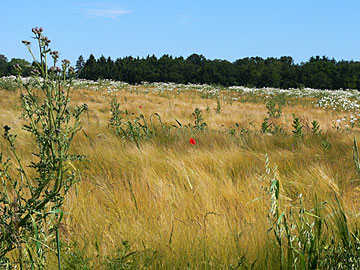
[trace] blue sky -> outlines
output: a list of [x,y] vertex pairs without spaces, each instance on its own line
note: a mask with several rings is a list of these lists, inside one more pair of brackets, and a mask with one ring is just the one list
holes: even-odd
[[225,59],[231,61],[241,58],[254,56],[269,57],[292,56],[296,62],[306,61],[312,56],[323,55],[340,60],[360,60],[360,22],[359,18],[360,0],[215,0],[183,0],[179,1],[161,0],[66,1],[20,0],[16,1],[0,0],[2,9],[0,20],[2,31],[0,38],[0,54],[5,54],[10,61],[12,57],[30,59],[26,48],[20,40],[31,40],[31,28],[37,26],[44,28],[44,32],[52,41],[52,49],[60,51],[62,58],[68,58],[74,65],[79,55],[83,55],[86,60],[91,52],[97,57],[110,55],[113,59],[130,55],[143,57],[154,54],[159,57],[164,54],[186,57],[193,53],[203,54],[207,59]]

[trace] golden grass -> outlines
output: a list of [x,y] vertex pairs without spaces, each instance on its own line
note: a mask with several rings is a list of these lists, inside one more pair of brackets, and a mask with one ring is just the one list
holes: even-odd
[[[291,133],[292,113],[309,123],[313,120],[318,120],[324,133],[323,138],[309,135],[300,143],[291,136],[270,136],[258,133],[267,111],[264,104],[235,102],[231,104],[222,103],[222,113],[215,114],[216,100],[202,99],[195,93],[182,93],[178,95],[139,94],[120,91],[116,95],[122,109],[142,113],[147,116],[155,112],[161,115],[163,122],[176,125],[175,119],[184,124],[195,122],[191,115],[195,107],[202,109],[204,118],[209,127],[209,132],[195,134],[196,146],[188,144],[191,133],[184,132],[169,142],[164,143],[159,137],[143,142],[139,150],[132,142],[122,140],[108,129],[110,96],[104,92],[93,92],[85,89],[72,92],[72,103],[88,103],[89,111],[83,118],[83,129],[74,140],[73,151],[89,156],[87,161],[77,165],[83,180],[73,188],[67,197],[64,209],[67,214],[62,233],[64,240],[78,242],[89,257],[110,255],[120,246],[122,240],[128,240],[134,250],[156,250],[158,257],[152,268],[171,269],[185,269],[188,263],[198,269],[225,268],[231,264],[235,265],[244,254],[249,262],[267,256],[268,249],[273,240],[267,230],[271,227],[267,217],[270,207],[268,198],[253,201],[265,195],[264,187],[269,185],[265,170],[265,153],[269,155],[272,166],[276,165],[281,188],[281,203],[284,211],[297,202],[298,194],[303,194],[306,206],[312,207],[316,195],[319,201],[333,201],[335,195],[341,199],[352,223],[357,222],[360,208],[360,197],[359,178],[355,171],[352,159],[352,143],[354,132],[337,132],[332,129],[332,121],[347,114],[322,110],[308,103],[285,107],[279,121],[285,125],[287,131]],[[18,102],[18,92],[0,91],[0,124],[15,127],[21,140],[16,140],[25,162],[30,161],[31,138],[21,130],[20,110]],[[238,135],[235,139],[223,131],[236,123],[250,131],[246,134]],[[332,144],[330,150],[324,150],[321,144],[324,137]],[[263,260],[263,267],[269,267],[276,262]],[[0,151],[6,151],[5,141],[0,141]],[[201,265],[207,260],[209,265]],[[208,105],[210,112],[205,112]]]

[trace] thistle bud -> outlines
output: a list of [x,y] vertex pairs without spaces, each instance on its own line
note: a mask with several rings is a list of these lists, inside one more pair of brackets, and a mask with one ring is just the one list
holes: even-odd
[[56,69],[58,72],[61,72],[61,68],[57,66]]
[[11,128],[7,125],[6,125],[3,127],[5,132],[8,132]]
[[41,26],[39,30],[41,32],[43,32],[43,28]]
[[34,68],[32,69],[30,70],[32,71],[30,71],[32,75],[36,76],[40,74],[40,71],[38,69]]
[[59,55],[58,51],[51,51],[50,53],[54,59],[56,59],[60,56]]

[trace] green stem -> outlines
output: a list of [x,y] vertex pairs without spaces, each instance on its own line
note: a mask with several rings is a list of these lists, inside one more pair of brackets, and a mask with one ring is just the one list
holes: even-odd
[[20,270],[23,270],[22,255],[22,251],[21,246],[22,245],[18,246],[19,254],[19,258]]
[[38,66],[40,69],[41,67],[41,66],[35,57],[30,47],[28,47],[28,49],[34,61]]
[[44,62],[42,52],[42,46],[40,38],[40,36],[36,37],[36,38],[38,41],[39,48],[40,54],[40,66],[42,77],[45,78],[44,66]]
[[56,228],[56,237],[57,251],[58,265],[58,269],[61,270],[61,260],[60,247],[59,234],[58,225]]
[[33,186],[31,182],[27,176],[27,175],[24,169],[23,168],[21,161],[15,149],[12,150],[14,151],[12,151],[15,158],[18,164],[21,177],[22,176],[24,176],[25,179],[27,184],[29,187],[31,194],[32,196],[33,194]]

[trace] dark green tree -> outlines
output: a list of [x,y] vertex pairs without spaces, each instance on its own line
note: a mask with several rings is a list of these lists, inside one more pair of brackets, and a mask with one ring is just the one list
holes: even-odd
[[0,77],[3,76],[9,75],[8,74],[8,61],[5,55],[1,54],[0,55]]
[[85,64],[83,68],[79,74],[80,79],[81,78],[93,80],[97,80],[98,79],[97,64],[96,60],[93,54],[91,54]]
[[16,75],[18,74],[17,67],[19,67],[21,71],[21,75],[25,77],[30,76],[31,74],[32,67],[30,63],[27,61],[23,59],[17,58],[12,58],[10,62],[8,64],[8,73],[11,75]]
[[75,67],[77,76],[79,76],[79,75],[83,69],[85,65],[85,61],[82,55],[80,55],[76,63]]

